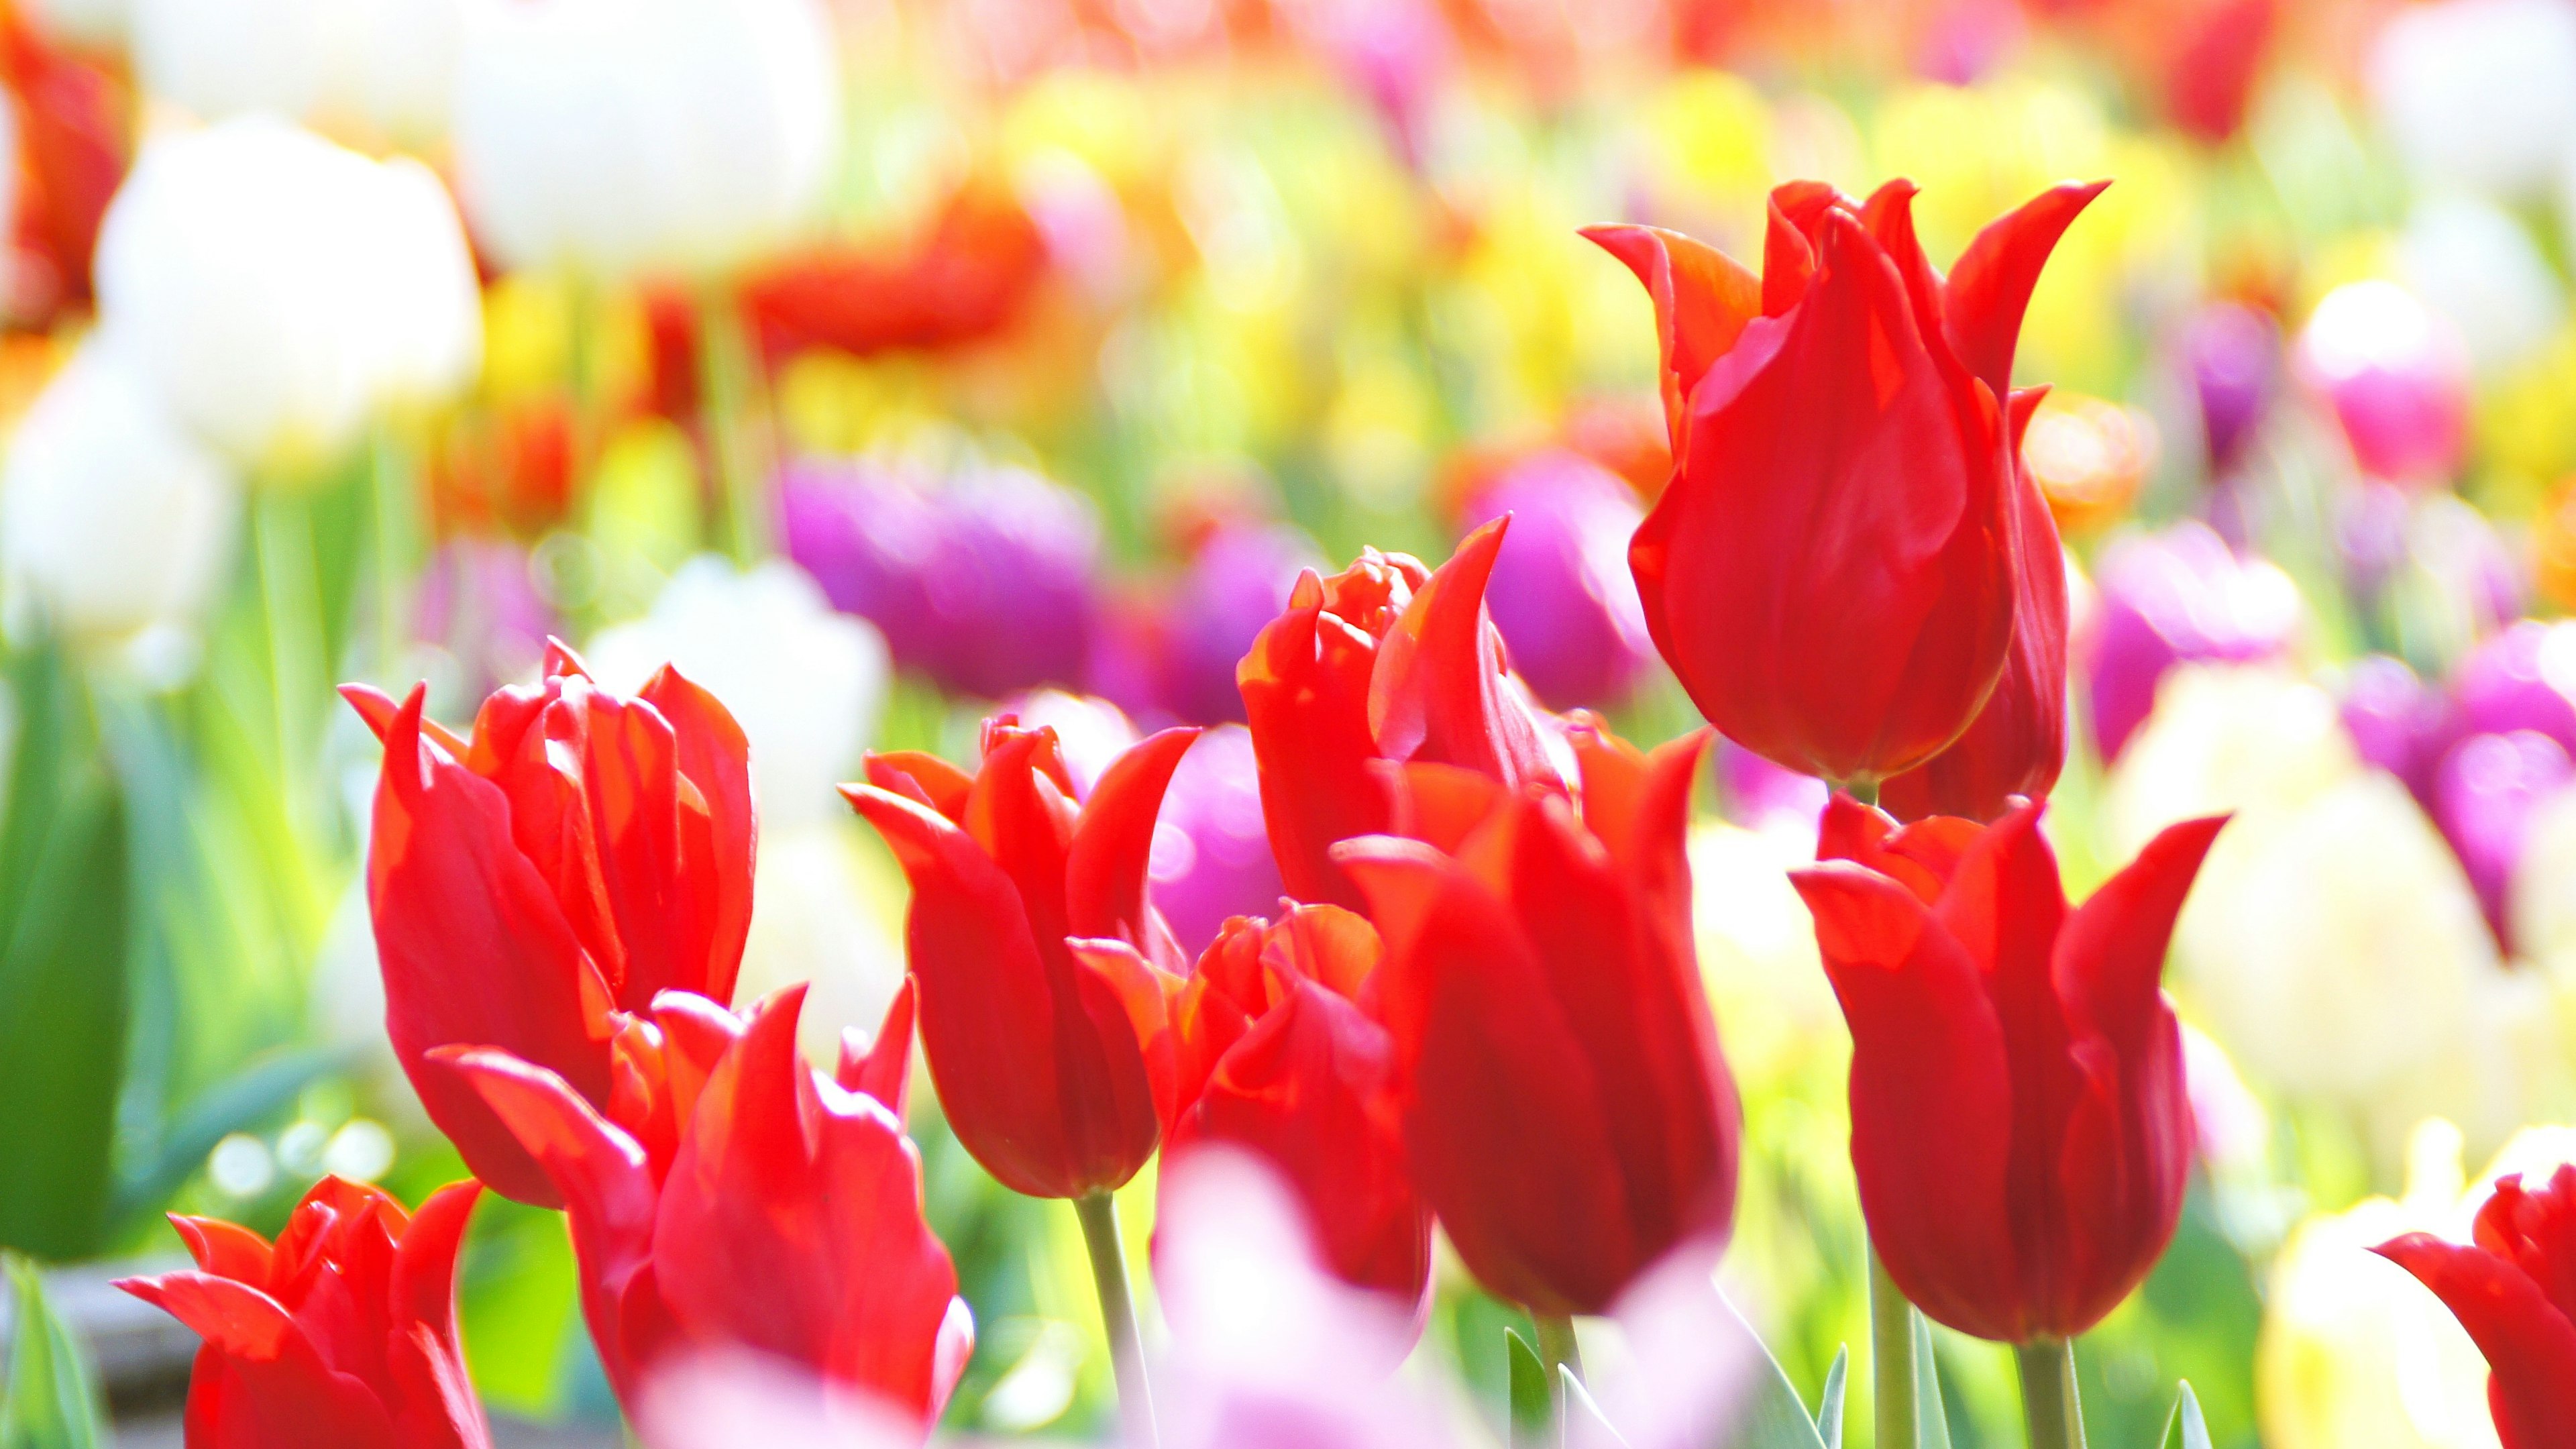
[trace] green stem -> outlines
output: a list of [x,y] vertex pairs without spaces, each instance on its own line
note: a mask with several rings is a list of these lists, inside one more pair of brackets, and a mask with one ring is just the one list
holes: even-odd
[[728,284],[720,280],[709,283],[700,300],[701,414],[721,505],[725,547],[738,565],[747,568],[769,553],[771,523],[765,476],[752,428],[751,392],[754,379],[751,346],[739,307]]
[[377,677],[389,688],[399,688],[406,682],[400,675],[411,635],[409,576],[418,532],[417,495],[402,447],[389,424],[379,424],[373,443],[370,463],[375,495],[375,562],[378,603]]
[[1103,1191],[1074,1200],[1094,1276],[1129,1445],[1150,1449],[1157,1443],[1157,1432],[1113,1198]]
[[2038,1339],[2015,1347],[2031,1449],[2084,1449],[2085,1442],[2071,1340]]
[[1568,1316],[1533,1313],[1533,1321],[1536,1332],[1536,1348],[1546,1371],[1551,1394],[1554,1390],[1559,1366],[1572,1370],[1579,1379],[1584,1372],[1573,1320]]
[[1919,1397],[1911,1305],[1889,1275],[1873,1245],[1869,1255],[1874,1417],[1877,1449],[1916,1449],[1919,1439],[1917,1408]]
[[308,712],[327,684],[320,678],[325,668],[319,625],[321,612],[311,519],[307,501],[269,490],[255,497],[254,519],[263,619],[269,653],[273,739],[279,781],[293,819],[308,824],[303,786],[312,757],[307,740]]
[[1861,804],[1874,807],[1879,803],[1879,784],[1876,780],[1857,782],[1848,782],[1837,787]]

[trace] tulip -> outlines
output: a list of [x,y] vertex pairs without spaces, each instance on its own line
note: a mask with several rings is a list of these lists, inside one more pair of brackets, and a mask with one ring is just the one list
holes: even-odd
[[11,435],[0,485],[0,578],[5,578],[14,633],[30,611],[76,640],[120,644],[162,626],[184,630],[202,614],[226,575],[241,506],[239,485],[228,468],[170,416],[148,379],[115,347],[93,337],[48,384]]
[[2460,727],[2469,732],[2500,734],[2524,729],[2545,735],[2565,750],[2576,754],[2576,623],[2521,620],[2480,645],[2460,663],[2450,683]]
[[2209,143],[2222,143],[2241,130],[2268,45],[2278,25],[2279,0],[2218,0],[2198,8],[2166,68],[2164,87],[2167,113],[2179,128]]
[[2261,558],[2239,558],[2208,526],[2188,521],[2155,535],[2122,539],[2106,550],[2096,574],[2102,601],[2087,671],[2095,743],[2103,760],[2115,759],[2156,706],[2159,685],[2177,664],[2200,661],[2243,662],[2282,657],[2296,638],[2304,609],[2295,585],[2278,567]]
[[251,469],[309,469],[345,447],[374,410],[430,400],[468,381],[481,362],[480,290],[461,224],[441,182],[408,159],[376,162],[260,115],[150,142],[106,215],[95,260],[103,330],[127,348],[182,420],[217,448]]
[[2346,681],[2340,710],[2342,722],[2363,761],[2382,769],[2404,782],[2416,799],[2430,807],[2434,792],[2435,774],[2451,740],[2450,704],[2441,691],[2425,683],[2401,659],[2373,654],[2353,663]]
[[129,0],[129,24],[135,66],[146,90],[206,121],[261,111],[290,121],[304,117],[319,101],[328,59],[327,0]]
[[2471,393],[2467,353],[2453,325],[2395,282],[2374,279],[2340,286],[2320,301],[2299,338],[2301,371],[2332,408],[2360,469],[2372,478],[2411,488],[2443,483],[2457,467],[2466,441]]
[[[2001,816],[2015,797],[2044,799],[2057,782],[2066,753],[2069,594],[2063,550],[2033,463],[2017,462],[2012,495],[2020,542],[2013,560],[2014,620],[2004,671],[1970,726],[1956,741],[1921,766],[1886,779],[1881,797],[1899,818],[1916,819],[1938,814],[1987,820]],[[2022,444],[2041,394],[2034,388],[2012,396],[2011,407],[2015,459],[2024,458]]]
[[2233,474],[2266,411],[2277,378],[2280,348],[2279,329],[2268,315],[2238,303],[2221,302],[2209,305],[2193,317],[2183,337],[2182,348],[2200,417],[2204,457],[2212,479]]
[[[92,262],[103,217],[132,157],[127,113],[131,98],[106,68],[58,50],[20,17],[0,17],[0,75],[22,102],[17,114],[17,147],[23,170],[12,205],[17,255],[9,320],[36,330],[47,329],[63,311],[92,301]],[[76,8],[69,0],[56,0],[65,11]]]
[[1819,948],[1853,1034],[1852,1155],[1869,1234],[1895,1283],[1930,1317],[1973,1336],[2015,1344],[2071,1338],[2091,1328],[2143,1280],[2177,1229],[2195,1141],[2178,1024],[2157,983],[2176,916],[2223,818],[2190,821],[2167,830],[2081,907],[2069,909],[2035,804],[2025,802],[1989,827],[1942,816],[1905,827],[1844,797],[1828,809],[1816,865],[1792,876],[1815,916]]
[[2008,409],[2013,349],[2027,299],[2051,248],[2101,186],[2059,186],[1984,230],[1945,282],[1923,256],[1911,223],[1912,183],[1892,181],[1865,205],[1815,182],[1775,190],[1761,279],[1701,242],[1648,228],[1603,228],[1587,233],[1637,273],[1656,302],[1675,474],[1632,545],[1631,560],[1655,642],[1705,716],[1738,742],[1804,774],[1872,784],[1926,762],[1965,732],[2002,675],[2015,623],[2018,558],[2042,544],[2025,540]]
[[381,1189],[326,1176],[305,1195],[274,1244],[226,1221],[175,1215],[171,1217],[197,1268],[118,1281],[115,1286],[170,1313],[204,1339],[191,1374],[184,1429],[190,1447],[328,1444],[337,1449],[488,1449],[492,1442],[458,1342],[454,1302],[457,1254],[481,1184],[463,1181],[438,1190],[414,1216]]
[[1383,947],[1366,920],[1334,906],[1293,906],[1276,922],[1237,917],[1202,956],[1173,1008],[1181,1103],[1164,1157],[1168,1173],[1197,1152],[1220,1144],[1258,1156],[1292,1190],[1314,1231],[1322,1263],[1345,1283],[1380,1292],[1419,1321],[1430,1283],[1430,1219],[1409,1178],[1395,1092],[1392,1042],[1361,1005]]
[[896,349],[934,350],[974,342],[1002,331],[1015,319],[1046,273],[1046,238],[1017,200],[992,188],[967,187],[950,198],[919,236],[884,245],[827,244],[799,251],[770,264],[746,283],[743,302],[765,355],[776,360],[816,346],[864,357]]
[[429,1058],[434,1049],[453,1044],[496,1047],[556,1073],[593,1106],[608,1103],[613,1084],[610,1011],[641,1012],[666,988],[729,1002],[749,925],[757,832],[744,733],[713,696],[666,668],[632,698],[603,691],[569,649],[550,643],[540,685],[502,689],[485,700],[469,743],[423,718],[424,686],[400,703],[363,685],[342,690],[385,747],[368,860],[368,898],[385,985],[387,1034],[424,1107],[484,1182],[518,1201],[560,1206],[552,1179],[467,1083]]
[[1160,678],[1156,701],[1184,721],[1212,724],[1245,719],[1245,703],[1236,680],[1236,668],[1266,625],[1285,608],[1299,576],[1320,560],[1311,539],[1295,528],[1254,523],[1223,523],[1212,529],[1192,552],[1188,565],[1156,612],[1155,647]]
[[2494,377],[2531,361],[2558,336],[2554,320],[2567,312],[2567,290],[2526,226],[2511,212],[2491,202],[2458,194],[2423,201],[2411,213],[2398,244],[2399,267],[2409,288],[2453,326],[2476,372]]
[[1576,454],[1549,451],[1522,460],[1479,488],[1467,504],[1466,521],[1475,526],[1509,514],[1513,519],[1488,588],[1488,607],[1509,649],[1513,666],[1543,703],[1559,708],[1614,705],[1627,698],[1654,660],[1654,648],[1624,555],[1642,515],[1624,480]]
[[674,573],[643,618],[603,631],[585,652],[599,680],[614,691],[632,691],[667,664],[679,669],[725,703],[749,741],[754,789],[767,825],[778,828],[817,826],[836,818],[835,785],[855,770],[876,729],[891,681],[887,644],[873,625],[834,612],[813,580],[792,564],[775,559],[741,571],[719,556],[693,558]]
[[1124,1185],[1154,1152],[1174,1104],[1175,1080],[1168,1054],[1146,1050],[1161,1017],[1160,988],[1150,974],[1123,978],[1070,949],[1067,937],[1122,941],[1145,961],[1177,974],[1183,963],[1168,930],[1147,899],[1147,870],[1158,805],[1194,730],[1167,730],[1122,753],[1079,809],[1054,731],[1025,729],[1007,714],[986,722],[982,763],[972,776],[933,757],[908,753],[869,756],[868,784],[843,787],[850,804],[886,839],[914,889],[905,935],[925,1054],[944,1110],[961,1143],[1000,1183],[1034,1197],[1086,1198]]
[[923,1221],[921,1162],[898,1117],[910,1040],[911,996],[899,994],[874,1053],[847,1055],[833,1078],[806,1067],[795,1048],[800,987],[767,998],[739,1020],[702,998],[671,990],[619,1025],[614,1094],[604,1111],[558,1074],[493,1048],[449,1048],[438,1054],[516,1136],[568,1204],[585,1314],[611,1383],[630,1412],[640,1406],[660,1371],[727,1350],[763,1355],[877,1399],[924,1432],[944,1405],[972,1350],[973,1326],[947,1252]]
[[2563,1166],[2544,1182],[2508,1175],[2477,1214],[2474,1245],[2455,1244],[2420,1231],[2393,1239],[2376,1250],[2412,1273],[2447,1304],[2479,1346],[2490,1366],[2489,1404],[2504,1449],[2534,1449],[2576,1442],[2576,1166]]
[[2377,121],[2411,171],[2436,190],[2453,189],[2526,197],[2556,182],[2576,125],[2576,18],[2553,0],[2445,0],[2394,11],[2365,56],[2364,76]]
[[1237,673],[1250,724],[1270,842],[1290,895],[1301,901],[1359,907],[1362,894],[1328,852],[1336,842],[1392,828],[1392,800],[1379,770],[1389,761],[1443,763],[1485,775],[1511,788],[1532,784],[1561,787],[1567,772],[1551,757],[1550,727],[1504,664],[1502,645],[1485,609],[1485,592],[1507,525],[1501,519],[1470,534],[1443,568],[1432,573],[1411,557],[1367,552],[1328,582],[1310,572],[1300,576],[1285,612],[1262,631]]
[[1701,734],[1643,755],[1593,725],[1571,732],[1580,767],[1582,816],[1562,794],[1535,783],[1514,789],[1452,768],[1416,766],[1408,814],[1444,816],[1443,848],[1382,834],[1343,844],[1334,854],[1365,892],[1388,953],[1375,981],[1379,1015],[1392,1038],[1402,1128],[1416,1183],[1468,1267],[1490,1291],[1547,1316],[1599,1312],[1656,1259],[1724,1233],[1733,1213],[1741,1116],[1696,967],[1685,837],[1691,782],[1707,742]]
[[1224,725],[1208,730],[1182,759],[1166,795],[1151,862],[1152,898],[1185,950],[1200,951],[1213,942],[1230,918],[1270,910],[1284,893],[1282,879],[1267,838],[1254,748],[1249,733],[1240,725]]
[[2434,787],[2433,818],[2458,858],[2502,949],[2513,950],[2510,889],[2539,810],[2576,777],[2565,750],[2549,737],[2532,731],[2474,735],[2454,747],[2443,761]]
[[741,265],[784,236],[814,203],[826,179],[841,114],[831,21],[817,0],[531,0],[486,8],[466,34],[455,89],[454,140],[460,188],[478,235],[508,267],[572,266],[614,281],[654,270],[719,271]]

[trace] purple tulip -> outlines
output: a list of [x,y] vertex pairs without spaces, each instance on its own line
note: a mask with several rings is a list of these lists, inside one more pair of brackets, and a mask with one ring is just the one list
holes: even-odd
[[1472,529],[1508,512],[1513,516],[1486,593],[1491,616],[1504,637],[1511,661],[1543,703],[1558,709],[1614,705],[1626,697],[1656,657],[1627,560],[1628,544],[1644,514],[1623,480],[1581,455],[1553,450],[1530,455],[1482,486],[1468,503],[1465,522]]
[[1183,757],[1167,791],[1156,828],[1150,870],[1152,896],[1185,952],[1193,958],[1213,940],[1225,920],[1235,915],[1274,915],[1285,890],[1267,838],[1250,735],[1242,726],[1229,724],[1206,731]]
[[2285,654],[2298,627],[2301,605],[2294,583],[2279,568],[2260,558],[2240,558],[2205,524],[2185,521],[2159,534],[2126,538],[2105,552],[2099,567],[2100,618],[2088,674],[2094,732],[2101,759],[2111,760],[2152,711],[2157,688],[2167,670],[2184,662],[2250,662]]
[[459,664],[463,676],[455,681],[460,701],[478,700],[500,686],[530,675],[541,659],[548,636],[562,629],[557,615],[535,583],[526,549],[506,540],[460,537],[438,545],[421,576],[415,607],[416,637],[444,648]]
[[1321,564],[1321,553],[1302,531],[1282,525],[1236,523],[1220,525],[1206,537],[1160,608],[1161,704],[1180,721],[1194,723],[1242,722],[1245,714],[1235,672],[1261,630],[1284,609],[1300,571]]
[[2183,336],[2183,350],[2201,415],[2208,470],[2214,479],[2233,472],[2269,403],[2277,374],[2280,349],[2279,329],[2268,315],[2237,303],[2221,302],[2205,306],[2190,322]]
[[2436,785],[2434,818],[2461,861],[2500,945],[2511,950],[2508,913],[2511,882],[2538,807],[2576,775],[2566,750],[2549,736],[2530,729],[2471,735],[2454,747],[2442,763]]
[[2549,624],[2523,619],[2488,639],[2464,658],[2450,685],[2462,732],[2498,734],[2527,729],[2548,737],[2563,750],[2576,754],[2576,620]]
[[2389,280],[2366,280],[2337,288],[2318,304],[2301,338],[2301,358],[2306,377],[2331,406],[2361,469],[2374,478],[2415,485],[2443,482],[2456,469],[2466,439],[2470,388],[2466,351],[2452,326],[2404,289]]
[[2440,690],[2419,678],[2401,659],[2374,654],[2355,663],[2346,682],[2340,717],[2363,759],[2397,777],[2429,811],[2432,807],[2436,774],[2454,730],[2448,701]]
[[949,690],[989,698],[1082,678],[1094,627],[1093,579],[1099,548],[1097,521],[1088,500],[1033,474],[1010,468],[978,469],[931,489],[873,462],[792,465],[781,478],[780,505],[787,552],[819,580],[836,607],[872,620],[884,631],[897,664],[922,671]]

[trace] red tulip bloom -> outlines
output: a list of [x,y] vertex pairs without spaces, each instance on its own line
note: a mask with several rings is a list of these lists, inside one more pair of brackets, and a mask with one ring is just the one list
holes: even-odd
[[2172,826],[2079,908],[2070,909],[2039,822],[2042,807],[2024,802],[1992,826],[1941,816],[1900,828],[1885,815],[1838,796],[1825,816],[1817,866],[1792,875],[1815,918],[1820,951],[1854,1038],[1850,1088],[1853,1157],[1864,1215],[1891,1277],[1926,1314],[1960,1331],[2002,1343],[2071,1337],[2093,1326],[2139,1284],[2170,1241],[2179,1219],[2194,1139],[2178,1024],[2158,985],[2173,923],[2222,818]]
[[[1361,1003],[1383,952],[1378,934],[1365,919],[1338,907],[1291,905],[1276,924],[1256,917],[1229,919],[1186,981],[1165,980],[1171,1028],[1166,1048],[1174,1053],[1177,1113],[1168,1131],[1167,1164],[1206,1144],[1252,1152],[1277,1172],[1305,1209],[1325,1264],[1348,1283],[1382,1292],[1412,1309],[1425,1303],[1430,1279],[1430,1219],[1409,1178],[1394,1082],[1392,1041]],[[1120,943],[1083,943],[1077,949],[1099,958],[1133,957]],[[1104,968],[1136,973],[1141,961],[1103,959]]]
[[2057,236],[2100,186],[2060,186],[1987,228],[1946,281],[1927,262],[1912,228],[1912,183],[1896,180],[1862,204],[1818,182],[1795,182],[1773,192],[1762,277],[1689,237],[1645,227],[1600,227],[1586,233],[1639,275],[1657,306],[1673,479],[1632,542],[1631,559],[1653,638],[1703,714],[1734,740],[1791,769],[1834,780],[1876,781],[1920,765],[1959,738],[2002,675],[2015,612],[2016,551],[2022,547],[2007,408],[2012,352],[2028,295]]
[[1563,793],[1535,785],[1512,790],[1458,770],[1416,766],[1409,821],[1423,840],[1371,836],[1335,852],[1367,894],[1389,955],[1376,980],[1379,1014],[1394,1041],[1398,1099],[1415,1179],[1470,1269],[1492,1292],[1545,1314],[1601,1312],[1639,1272],[1675,1247],[1725,1230],[1734,1201],[1741,1115],[1696,967],[1685,837],[1691,783],[1707,738],[1699,735],[1645,755],[1587,724],[1570,731],[1580,768],[1582,815]]
[[666,667],[632,699],[599,690],[569,648],[550,642],[541,685],[497,691],[484,703],[468,743],[422,717],[422,687],[401,704],[363,685],[342,690],[385,745],[368,864],[369,900],[387,998],[387,1031],[427,1111],[486,1184],[522,1202],[560,1206],[547,1177],[463,1081],[426,1061],[433,1048],[457,1044],[496,1047],[558,1074],[592,1105],[605,1105],[611,1086],[610,1011],[642,1012],[665,989],[730,1001],[751,914],[756,825],[743,732],[715,698]]
[[1549,726],[1521,683],[1508,672],[1500,637],[1487,616],[1484,595],[1508,518],[1471,532],[1447,564],[1428,572],[1412,557],[1365,551],[1355,565],[1327,582],[1310,571],[1299,577],[1286,611],[1263,629],[1237,671],[1254,745],[1268,832],[1288,893],[1297,900],[1359,907],[1362,895],[1328,853],[1335,842],[1391,829],[1393,808],[1383,762],[1432,762],[1464,767],[1514,788],[1533,782],[1561,787],[1563,772],[1549,756]]
[[2489,1407],[2503,1449],[2552,1449],[2576,1443],[2576,1167],[2561,1166],[2544,1186],[2531,1187],[2521,1175],[2504,1177],[2476,1217],[2472,1247],[2420,1233],[2403,1236],[2376,1249],[2415,1275],[2449,1307],[2489,1361]]
[[899,994],[874,1054],[846,1058],[837,1082],[804,1065],[794,1039],[803,986],[768,997],[743,1020],[687,992],[664,992],[648,1016],[626,1018],[616,1042],[615,1090],[604,1114],[558,1074],[494,1049],[444,1048],[439,1054],[516,1135],[568,1202],[586,1318],[612,1385],[631,1412],[655,1372],[695,1353],[748,1349],[803,1367],[831,1384],[867,1392],[928,1430],[972,1352],[973,1326],[947,1252],[923,1221],[920,1157],[882,1093],[899,1084],[910,1041],[910,993]]
[[1115,1189],[1141,1169],[1158,1145],[1174,1087],[1166,1052],[1150,1062],[1143,1042],[1162,1017],[1160,988],[1150,974],[1121,977],[1074,953],[1068,937],[1116,940],[1167,973],[1184,966],[1178,947],[1147,898],[1147,860],[1163,791],[1196,730],[1169,729],[1129,749],[1102,773],[1087,803],[1079,805],[1053,729],[1026,730],[1007,714],[985,725],[982,763],[972,776],[931,756],[907,753],[870,756],[868,784],[843,787],[853,807],[883,834],[913,886],[905,939],[925,1052],[949,1124],[975,1159],[1008,1188],[1033,1196],[1074,1198]]
[[2020,542],[2015,553],[2015,623],[2002,675],[1982,710],[1961,737],[1929,762],[1883,782],[1880,802],[1901,820],[1947,815],[1990,821],[2005,813],[2015,796],[2045,800],[2061,774],[2066,750],[2069,594],[2059,535],[2044,495],[2020,458],[2022,437],[2045,389],[2032,387],[2010,395],[2015,507],[2019,514]]
[[329,1445],[336,1449],[487,1449],[492,1442],[459,1349],[453,1310],[457,1252],[481,1185],[463,1181],[435,1192],[415,1217],[380,1189],[327,1176],[308,1192],[273,1245],[240,1226],[212,1219],[172,1216],[198,1268],[117,1282],[116,1287],[168,1311],[204,1339],[191,1375],[184,1425],[188,1449],[276,1449],[291,1445]]

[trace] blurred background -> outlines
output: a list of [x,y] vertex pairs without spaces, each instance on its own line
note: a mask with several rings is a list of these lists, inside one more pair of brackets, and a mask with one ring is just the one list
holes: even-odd
[[[175,1251],[161,1211],[209,1211],[271,1231],[318,1173],[382,1181],[412,1202],[463,1168],[420,1114],[387,1050],[360,876],[376,746],[330,687],[428,681],[431,714],[458,724],[560,635],[617,688],[672,660],[743,719],[765,824],[745,994],[811,977],[811,1046],[875,1021],[901,974],[902,877],[831,792],[870,747],[968,755],[996,702],[1059,727],[1080,772],[1144,728],[1205,723],[1157,828],[1153,889],[1187,946],[1276,899],[1233,666],[1302,568],[1338,569],[1366,545],[1441,560],[1464,529],[1511,511],[1492,607],[1517,666],[1551,707],[1592,706],[1647,741],[1698,723],[1648,643],[1624,548],[1666,476],[1652,313],[1634,279],[1575,228],[1650,221],[1758,259],[1766,189],[1805,176],[1858,192],[1906,174],[1935,259],[2053,180],[2117,178],[2061,246],[2030,309],[2018,381],[2054,383],[2027,447],[2075,562],[2078,749],[2048,823],[2080,891],[2173,819],[2234,809],[2175,947],[2203,1157],[2180,1240],[2143,1293],[2082,1345],[2083,1388],[2104,1443],[2146,1444],[2186,1375],[2222,1447],[2490,1446],[2480,1360],[2433,1297],[2360,1247],[2413,1227],[2459,1232],[2473,1180],[2575,1153],[2576,971],[2576,624],[2576,392],[2576,0],[0,0],[0,437],[0,1245],[32,1258],[123,1415],[171,1404],[190,1340],[96,1289],[102,1268]],[[1702,958],[1751,1121],[1731,1288],[1812,1401],[1838,1346],[1865,1338],[1861,1229],[1845,1155],[1845,1035],[1784,868],[1809,857],[1823,787],[1727,750],[1694,832]],[[948,1137],[925,1090],[912,1121],[983,1342],[948,1420],[961,1433],[1104,1432],[1109,1379],[1073,1216],[998,1189]],[[464,1336],[485,1399],[516,1419],[611,1444],[616,1414],[580,1326],[560,1218],[487,1198],[464,1267]],[[1414,1373],[1455,1374],[1499,1421],[1506,1311],[1448,1270]],[[1953,1444],[2018,1443],[2007,1354],[1935,1329]],[[1121,1196],[1142,1253],[1151,1175]]]

